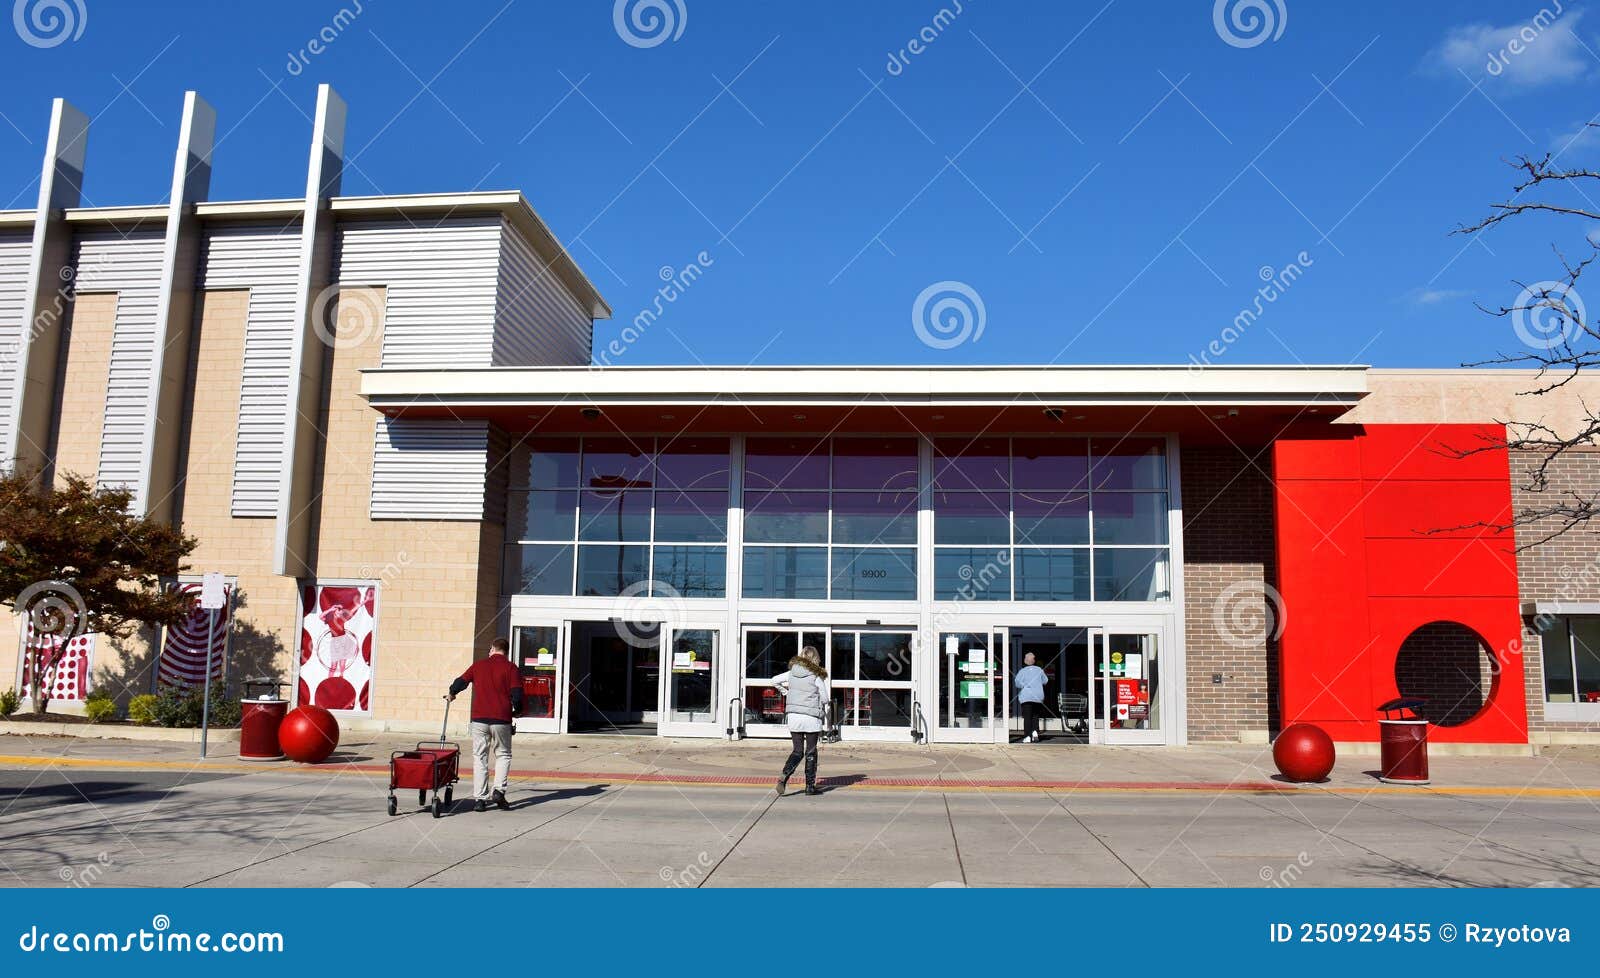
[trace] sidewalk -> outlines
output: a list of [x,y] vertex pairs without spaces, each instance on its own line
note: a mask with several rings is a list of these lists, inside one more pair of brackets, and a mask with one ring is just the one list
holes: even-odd
[[[1234,791],[1255,792],[1336,791],[1387,791],[1600,798],[1600,747],[1551,748],[1538,757],[1433,757],[1430,788],[1385,785],[1375,779],[1376,756],[1341,756],[1329,780],[1319,785],[1294,785],[1279,779],[1266,746],[1119,747],[1064,745],[922,745],[854,742],[822,746],[821,771],[826,785],[864,790],[937,787],[943,790],[1036,791]],[[678,739],[600,735],[522,735],[514,743],[513,778],[526,781],[767,787],[788,751],[787,741]],[[200,761],[196,744],[10,735],[0,736],[0,768],[51,766],[94,768],[215,770],[232,774],[373,775],[385,773],[390,751],[415,745],[413,737],[351,734],[329,761],[318,766],[240,761],[234,743],[212,743],[209,760]]]

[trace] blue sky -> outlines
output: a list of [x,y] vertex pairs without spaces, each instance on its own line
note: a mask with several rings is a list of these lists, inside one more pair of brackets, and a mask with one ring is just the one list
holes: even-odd
[[[613,0],[225,4],[54,0],[82,32],[45,47],[24,42],[28,27],[0,33],[0,207],[32,207],[51,97],[64,96],[93,117],[85,193],[94,205],[156,202],[165,195],[183,90],[196,88],[219,112],[214,199],[297,196],[301,192],[316,83],[331,82],[350,104],[346,194],[521,188],[617,312],[596,330],[599,347],[655,300],[661,272],[710,258],[702,276],[615,363],[1187,363],[1257,302],[1263,276],[1295,264],[1294,281],[1211,362],[1452,366],[1520,348],[1511,326],[1473,308],[1512,304],[1517,285],[1555,277],[1554,243],[1579,256],[1592,229],[1577,221],[1531,219],[1469,239],[1447,233],[1511,194],[1510,156],[1561,151],[1561,163],[1595,166],[1600,137],[1571,138],[1600,111],[1600,14],[1570,3],[1336,4],[1255,0],[1270,22],[1266,35],[1216,23],[1211,2],[920,2],[773,4],[708,0],[652,0],[672,21],[669,37],[617,25]],[[982,299],[982,334],[916,330],[912,313],[925,289],[952,281]],[[1531,42],[1490,70],[1491,57],[1544,10]],[[335,40],[291,68],[291,59],[327,28]],[[330,29],[341,7],[355,16]]]

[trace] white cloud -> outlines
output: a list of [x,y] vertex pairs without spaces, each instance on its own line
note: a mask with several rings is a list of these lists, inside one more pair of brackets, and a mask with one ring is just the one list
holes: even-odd
[[1498,81],[1514,88],[1527,89],[1573,81],[1589,73],[1592,60],[1575,33],[1583,14],[1579,11],[1564,12],[1558,0],[1551,0],[1551,5],[1540,8],[1524,21],[1504,26],[1474,24],[1451,27],[1443,40],[1425,57],[1424,68],[1434,74],[1455,76],[1462,72],[1475,81]]
[[1414,306],[1431,306],[1466,297],[1470,294],[1468,290],[1452,289],[1432,289],[1424,287],[1411,290],[1405,297],[1407,302]]

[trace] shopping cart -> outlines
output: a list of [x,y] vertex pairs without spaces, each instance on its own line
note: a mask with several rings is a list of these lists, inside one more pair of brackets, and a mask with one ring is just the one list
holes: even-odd
[[444,740],[448,725],[449,701],[446,697],[445,717],[440,740],[419,742],[413,750],[392,751],[389,771],[388,814],[394,817],[399,809],[395,789],[412,789],[418,791],[419,807],[430,807],[429,796],[432,792],[431,811],[434,818],[441,817],[445,808],[451,805],[453,798],[453,785],[459,781],[459,744]]

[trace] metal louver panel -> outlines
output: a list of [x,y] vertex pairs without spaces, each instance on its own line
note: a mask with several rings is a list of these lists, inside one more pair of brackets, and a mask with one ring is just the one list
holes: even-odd
[[[163,230],[124,232],[114,229],[83,232],[74,243],[72,261],[76,293],[113,292],[118,294],[109,365],[104,393],[105,405],[98,468],[97,484],[103,488],[129,488],[134,491],[133,512],[144,511],[146,486],[139,485],[153,352],[157,333],[157,308],[162,269]],[[63,396],[101,396],[99,391],[66,391]]]
[[221,226],[207,229],[197,285],[201,290],[246,289],[250,291],[240,376],[240,392],[235,440],[231,511],[235,517],[274,517],[277,507],[287,402],[300,238],[298,222],[287,224]]
[[386,289],[382,345],[382,366],[476,367],[491,366],[494,337],[501,220],[498,214],[452,218],[420,224],[398,221],[348,223],[340,226],[335,264],[339,286],[380,286]]
[[375,519],[478,520],[483,519],[489,434],[487,421],[475,420],[379,418],[376,425],[370,518]]
[[[31,233],[0,233],[0,445],[10,445],[9,427],[13,400],[13,389],[23,333],[23,318],[25,314],[27,285],[32,243]],[[9,464],[10,459],[0,459],[0,466]]]
[[516,229],[506,222],[502,231],[496,323],[492,365],[527,366],[587,365],[591,358],[593,319],[538,256]]

